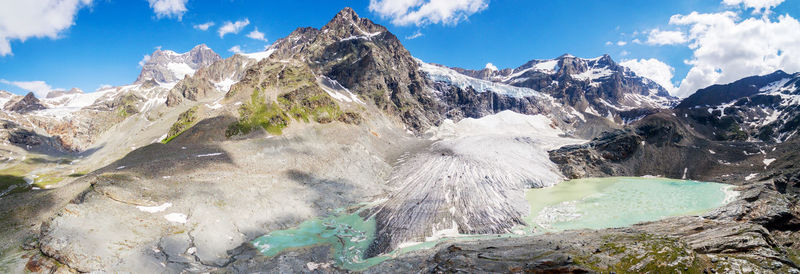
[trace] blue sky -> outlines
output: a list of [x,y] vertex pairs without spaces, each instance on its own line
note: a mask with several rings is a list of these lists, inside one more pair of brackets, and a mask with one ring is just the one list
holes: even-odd
[[[673,84],[672,90],[692,90],[706,85],[779,69],[794,72],[800,68],[800,59],[800,29],[791,32],[800,13],[798,0],[637,1],[623,0],[526,1],[522,0],[413,0],[409,1],[367,0],[340,1],[152,0],[31,0],[31,2],[70,2],[75,4],[58,11],[66,14],[63,23],[26,30],[37,13],[13,0],[0,0],[0,6],[11,7],[0,21],[0,88],[20,94],[27,92],[22,82],[42,81],[48,88],[65,89],[76,87],[88,92],[102,85],[124,85],[134,81],[140,70],[139,62],[158,47],[184,52],[203,42],[224,57],[232,56],[229,50],[237,45],[244,52],[260,51],[274,41],[303,26],[321,27],[343,7],[350,6],[359,14],[387,27],[398,36],[413,55],[425,61],[480,70],[489,62],[500,68],[519,66],[531,59],[551,59],[567,52],[583,58],[609,54],[617,61],[627,60],[634,70],[661,80],[665,85]],[[768,41],[788,36],[790,40],[745,49],[735,34],[722,34],[722,29],[741,28],[741,35]],[[237,33],[229,33],[221,38],[217,30],[227,22],[245,21],[250,22]],[[246,37],[257,28],[267,41]],[[10,41],[10,52],[3,54],[2,40]],[[194,26],[208,22],[215,23],[204,31]],[[696,11],[696,16],[675,20],[674,15],[688,15]],[[692,28],[706,26],[706,32],[693,32]],[[746,59],[743,66],[730,60]],[[752,64],[770,58],[765,64]]]

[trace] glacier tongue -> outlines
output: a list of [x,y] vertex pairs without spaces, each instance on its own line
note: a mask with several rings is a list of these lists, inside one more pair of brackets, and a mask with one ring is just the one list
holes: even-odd
[[413,155],[408,155],[394,168],[389,184],[395,189],[387,200],[375,209],[378,236],[368,251],[369,255],[376,255],[396,248],[405,242],[421,241],[454,229],[463,234],[486,234],[510,232],[511,228],[522,223],[529,210],[524,195],[524,189],[531,187],[541,187],[554,185],[563,179],[556,165],[549,160],[548,150],[559,146],[585,142],[581,140],[559,137],[563,132],[555,127],[550,119],[541,115],[530,116],[507,111],[477,119],[465,119],[457,123],[448,122],[428,132],[432,139],[436,140],[429,148]]

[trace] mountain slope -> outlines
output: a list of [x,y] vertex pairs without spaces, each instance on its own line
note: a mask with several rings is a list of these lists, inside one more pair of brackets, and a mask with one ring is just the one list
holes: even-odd
[[709,138],[719,140],[760,140],[766,142],[783,142],[796,135],[800,124],[800,72],[790,75],[782,71],[778,71],[768,75],[747,77],[729,84],[712,86],[702,89],[682,101],[675,109],[676,114],[690,118],[697,130]]

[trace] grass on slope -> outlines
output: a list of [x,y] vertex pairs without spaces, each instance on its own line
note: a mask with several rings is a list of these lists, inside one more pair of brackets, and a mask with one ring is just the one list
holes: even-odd
[[251,95],[250,103],[242,105],[239,110],[240,116],[240,120],[230,125],[226,132],[227,137],[240,134],[248,134],[259,127],[263,128],[268,132],[275,135],[280,135],[282,131],[288,124],[289,118],[279,106],[275,102],[267,103],[262,96],[263,91],[257,88]]
[[196,122],[197,118],[197,113],[198,107],[196,106],[180,114],[176,122],[172,126],[169,131],[167,135],[168,137],[161,141],[164,144],[168,143],[175,138],[180,135],[192,126]]
[[[264,77],[260,79],[268,79],[258,84],[252,83],[256,87],[250,96],[250,100],[239,108],[240,119],[229,126],[225,133],[227,137],[243,134],[247,134],[261,127],[271,134],[280,135],[285,127],[293,120],[304,122],[328,123],[338,120],[349,123],[357,123],[361,117],[356,113],[350,112],[344,113],[335,100],[316,84],[315,77],[308,67],[277,65],[268,66],[263,69]],[[273,88],[281,91],[274,102],[264,95],[266,88]]]

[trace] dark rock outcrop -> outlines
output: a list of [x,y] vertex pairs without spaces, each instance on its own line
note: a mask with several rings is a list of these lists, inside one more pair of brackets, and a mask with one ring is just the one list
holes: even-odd
[[551,159],[560,166],[565,176],[572,178],[618,176],[637,176],[654,175],[672,178],[683,178],[722,182],[734,182],[742,179],[750,173],[757,173],[763,170],[763,164],[755,165],[760,162],[763,156],[757,155],[762,149],[759,144],[744,142],[722,142],[707,140],[685,124],[685,120],[675,116],[670,110],[646,117],[628,126],[623,130],[608,132],[586,144],[581,145],[567,146],[550,152]]
[[24,114],[35,111],[46,109],[46,108],[35,95],[31,92],[30,92],[19,101],[14,103],[5,109],[15,112],[22,114]]

